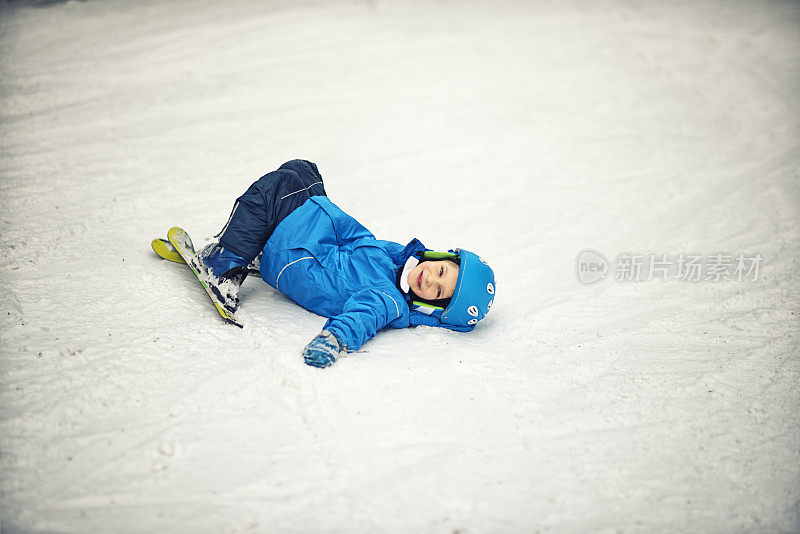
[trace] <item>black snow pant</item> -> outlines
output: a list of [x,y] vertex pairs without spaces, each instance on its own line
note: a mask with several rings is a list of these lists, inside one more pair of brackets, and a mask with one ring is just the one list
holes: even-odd
[[221,245],[244,259],[248,263],[258,256],[279,223],[293,211],[312,196],[327,196],[321,176],[315,164],[309,161],[296,159],[287,162],[280,166],[278,170],[268,173],[257,180],[236,201],[228,221],[222,230],[217,236]]

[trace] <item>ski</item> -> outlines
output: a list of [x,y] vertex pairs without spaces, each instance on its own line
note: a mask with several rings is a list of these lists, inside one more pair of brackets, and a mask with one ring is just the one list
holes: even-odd
[[155,253],[163,259],[178,263],[185,263],[181,255],[177,252],[172,244],[168,240],[157,238],[152,241],[151,245]]
[[[182,259],[195,275],[211,299],[220,315],[226,320],[241,328],[244,326],[236,317],[235,314],[238,303],[226,300],[220,292],[218,287],[208,281],[208,278],[205,270],[196,258],[196,253],[192,242],[188,234],[181,228],[175,227],[168,230],[168,236],[169,242]],[[161,255],[159,252],[154,243],[154,250]]]
[[[155,253],[163,259],[178,263],[185,263],[185,261],[172,244],[167,239],[156,238],[150,243]],[[260,256],[248,266],[248,276],[262,277],[259,269],[260,263]]]

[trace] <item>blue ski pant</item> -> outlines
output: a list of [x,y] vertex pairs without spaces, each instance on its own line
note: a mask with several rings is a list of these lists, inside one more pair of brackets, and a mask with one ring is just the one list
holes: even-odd
[[310,161],[297,159],[282,164],[278,169],[263,176],[254,182],[236,201],[226,224],[217,236],[221,245],[244,259],[248,263],[257,257],[280,222],[312,196],[326,195],[322,178],[316,165]]

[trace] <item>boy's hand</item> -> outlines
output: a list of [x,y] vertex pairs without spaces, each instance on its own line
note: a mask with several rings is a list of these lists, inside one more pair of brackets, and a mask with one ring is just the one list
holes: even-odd
[[305,363],[311,366],[322,368],[329,367],[336,361],[339,354],[343,348],[335,335],[328,330],[324,330],[314,338],[305,348],[303,352]]

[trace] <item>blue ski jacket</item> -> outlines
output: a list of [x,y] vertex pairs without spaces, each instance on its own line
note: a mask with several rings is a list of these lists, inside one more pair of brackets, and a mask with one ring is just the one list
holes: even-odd
[[349,350],[357,350],[380,330],[386,327],[404,328],[414,324],[424,324],[424,319],[413,317],[420,312],[411,311],[408,296],[396,287],[396,276],[410,255],[427,249],[417,238],[404,246],[395,242],[376,239],[365,227],[338,207],[327,196],[311,196],[282,220],[263,247],[261,270],[263,280],[308,310],[329,318],[324,327],[338,336]]

